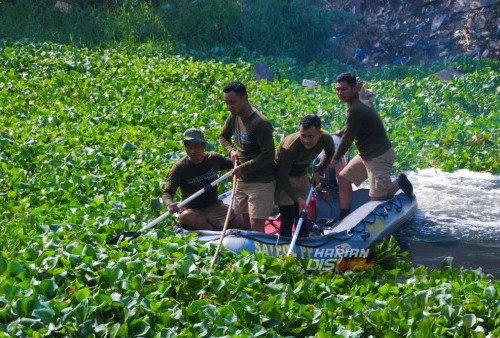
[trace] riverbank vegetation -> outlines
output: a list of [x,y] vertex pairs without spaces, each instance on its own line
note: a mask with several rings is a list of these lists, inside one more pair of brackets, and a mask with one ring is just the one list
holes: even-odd
[[[2,24],[0,40],[0,194],[0,331],[3,335],[56,336],[79,336],[256,335],[379,336],[421,335],[500,336],[500,282],[478,271],[455,268],[451,259],[444,260],[440,270],[427,271],[425,267],[412,267],[391,240],[378,247],[374,263],[365,271],[306,271],[307,262],[245,254],[237,255],[223,249],[215,269],[208,269],[215,250],[214,245],[201,245],[179,237],[169,230],[176,220],[169,219],[134,241],[121,243],[118,247],[105,246],[105,240],[123,231],[136,230],[164,212],[159,199],[168,169],[182,154],[181,132],[190,127],[202,127],[213,150],[223,152],[216,137],[227,115],[222,99],[222,86],[231,79],[247,83],[251,103],[271,119],[277,141],[295,130],[301,115],[315,112],[323,118],[326,130],[333,131],[341,127],[345,108],[337,99],[332,83],[336,74],[346,69],[341,63],[304,63],[285,57],[263,57],[242,48],[213,48],[201,52],[171,42],[127,40],[131,35],[116,36],[116,44],[103,45],[83,43],[59,40],[55,24],[53,43],[48,30],[34,31],[21,37]],[[376,103],[397,152],[395,171],[434,167],[450,171],[461,169],[499,173],[499,61],[462,59],[450,64],[436,64],[433,68],[415,67],[388,68],[359,74],[377,94]],[[264,60],[277,76],[274,82],[253,82],[252,69],[255,60]],[[464,74],[445,83],[429,74],[449,65]],[[319,89],[300,87],[302,77],[319,81]],[[84,36],[104,37],[99,30]],[[12,7],[2,7],[2,16]],[[15,6],[10,1],[0,6]]]

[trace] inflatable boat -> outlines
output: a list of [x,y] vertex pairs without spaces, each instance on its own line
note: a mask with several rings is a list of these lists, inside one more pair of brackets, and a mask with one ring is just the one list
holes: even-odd
[[[401,193],[386,201],[370,201],[367,188],[354,191],[351,209],[351,214],[341,221],[336,221],[339,212],[338,197],[338,189],[332,189],[318,188],[313,195],[314,199],[309,207],[309,216],[305,223],[310,231],[310,236],[297,239],[292,255],[298,259],[309,258],[324,260],[339,258],[367,258],[375,243],[389,236],[396,231],[409,219],[413,216],[417,209],[417,202],[414,195],[412,199]],[[291,238],[279,237],[279,215],[275,215],[267,223],[265,233],[232,229],[226,231],[222,244],[227,248],[238,253],[242,250],[252,253],[259,252],[267,256],[278,256],[286,255],[289,250]],[[208,241],[219,241],[221,231],[190,231],[177,226],[176,231],[182,235],[197,233],[195,240]]]
[[[409,219],[414,215],[417,209],[417,202],[414,195],[410,198],[401,193],[386,201],[371,201],[367,189],[358,189],[353,192],[353,200],[351,206],[351,214],[341,221],[337,221],[340,211],[338,196],[338,189],[337,176],[349,161],[351,154],[346,154],[337,164],[335,168],[328,168],[323,177],[320,186],[314,191],[313,198],[308,207],[308,218],[304,224],[310,231],[309,237],[298,238],[291,254],[299,259],[308,258],[323,260],[342,258],[366,258],[374,244],[389,236],[396,231]],[[276,207],[266,225],[265,233],[228,229],[222,242],[225,247],[237,253],[243,250],[252,253],[257,251],[269,256],[281,256],[287,254],[289,250],[291,238],[278,237],[280,218]],[[198,234],[195,239],[205,241],[219,241],[221,231],[188,231],[177,225],[175,230],[182,235],[194,233]],[[332,135],[336,149],[342,139],[336,135]],[[228,203],[230,191],[218,197]],[[321,153],[313,163],[313,167],[319,162],[322,155]]]

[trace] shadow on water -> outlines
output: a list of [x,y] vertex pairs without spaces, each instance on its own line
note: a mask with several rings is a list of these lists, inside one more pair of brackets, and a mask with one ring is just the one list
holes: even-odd
[[415,192],[419,205],[419,210],[411,220],[405,224],[403,228],[394,235],[402,249],[409,252],[408,258],[416,266],[424,265],[430,269],[440,268],[440,261],[449,256],[454,257],[453,266],[474,269],[481,268],[483,272],[500,279],[500,178],[489,174],[484,174],[465,172],[451,174],[437,171],[424,170],[409,176],[414,184]]

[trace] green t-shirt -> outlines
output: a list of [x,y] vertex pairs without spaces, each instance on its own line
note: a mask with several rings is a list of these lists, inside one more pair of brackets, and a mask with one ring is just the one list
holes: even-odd
[[325,151],[318,165],[317,171],[323,173],[332,159],[334,152],[334,143],[331,135],[323,131],[316,145],[311,149],[306,149],[300,140],[300,133],[296,133],[286,136],[281,142],[277,149],[275,160],[277,167],[276,171],[277,175],[277,181],[290,197],[296,202],[298,195],[292,186],[288,177],[299,177],[305,175],[312,161],[323,151]]
[[[173,197],[180,186],[182,200],[184,200],[214,181],[218,178],[218,171],[225,170],[229,170],[233,168],[231,160],[224,156],[213,152],[205,154],[205,158],[200,164],[195,164],[188,160],[187,156],[182,158],[174,164],[169,173],[165,187],[162,196],[163,203],[167,206],[173,202]],[[208,207],[218,202],[218,192],[217,187],[213,187],[197,198],[185,206],[188,208],[197,208]]]
[[374,108],[364,105],[357,98],[349,108],[346,118],[346,125],[341,129],[342,138],[336,150],[333,159],[338,160],[346,153],[354,140],[359,154],[364,160],[369,160],[381,155],[391,148],[391,143],[386,134],[381,117]]
[[254,110],[250,117],[243,119],[238,116],[229,115],[223,127],[219,136],[219,141],[228,153],[234,150],[231,140],[233,136],[236,145],[236,149],[239,160],[241,164],[242,174],[241,178],[243,182],[266,183],[275,179],[274,156],[275,149],[272,131],[272,126],[268,119],[258,111]]

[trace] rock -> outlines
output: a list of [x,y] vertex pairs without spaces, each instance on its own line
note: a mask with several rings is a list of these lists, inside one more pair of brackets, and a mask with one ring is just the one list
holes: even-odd
[[72,7],[72,5],[65,2],[59,1],[57,1],[54,6],[54,8],[59,10],[59,11],[67,13],[71,11]]
[[481,9],[481,8],[496,4],[497,0],[473,0],[475,1],[470,1],[470,5],[469,8],[474,10]]
[[374,92],[370,90],[365,88],[365,84],[366,83],[362,82],[362,87],[360,91],[359,92],[359,100],[364,104],[368,106],[373,108],[375,106],[373,106],[375,98],[375,96]]
[[474,26],[473,28],[475,31],[479,31],[483,29],[485,27],[486,23],[486,18],[485,16],[481,14],[482,15],[478,15],[474,18],[472,22]]
[[268,66],[262,63],[258,62],[256,62],[253,69],[253,73],[256,80],[259,81],[264,79],[271,82],[274,80],[274,76],[272,72]]
[[488,54],[489,54],[489,50],[487,49],[486,48],[482,54],[481,53],[481,58],[487,58]]
[[431,75],[438,77],[440,80],[448,82],[450,80],[451,76],[460,77],[463,75],[463,74],[449,67],[445,69],[444,69],[433,74]]
[[470,5],[470,0],[456,0],[453,4],[452,10],[454,14],[455,13],[466,12],[468,9]]
[[432,22],[431,30],[434,31],[438,30],[440,26],[441,26],[443,22],[446,18],[447,16],[443,14],[442,14],[435,16]]
[[465,53],[465,56],[470,56],[472,57],[479,54],[480,51],[479,48],[476,48],[472,50]]
[[491,49],[500,49],[500,41],[490,41],[488,45]]
[[303,79],[301,87],[303,88],[301,89],[312,87],[316,89],[318,88],[318,85],[316,81],[311,80]]

